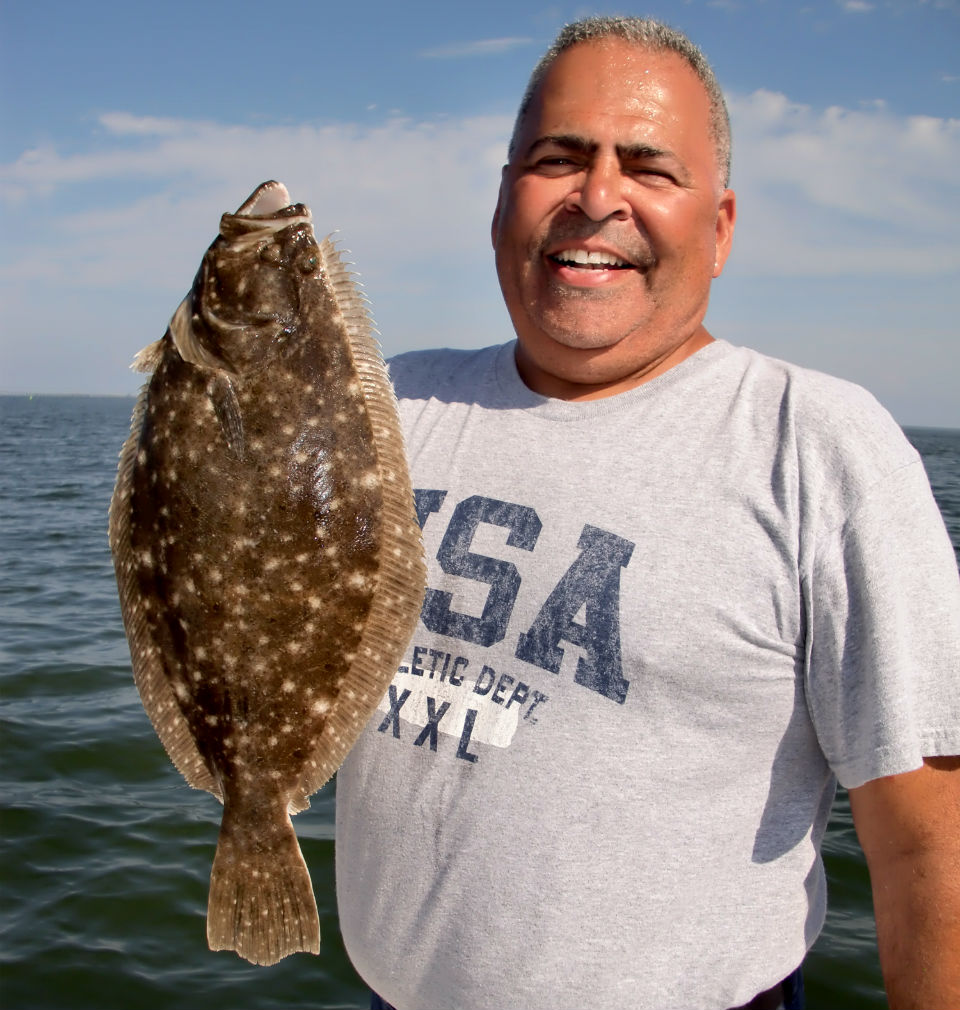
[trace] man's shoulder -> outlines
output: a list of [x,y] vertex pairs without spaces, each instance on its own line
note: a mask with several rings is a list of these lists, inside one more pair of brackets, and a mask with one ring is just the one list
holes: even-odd
[[870,391],[855,382],[773,357],[751,349],[737,348],[743,370],[743,395],[755,397],[779,438],[790,437],[801,457],[817,457],[827,463],[873,472],[874,468],[886,469],[915,461],[916,454],[895,419]]
[[794,415],[816,428],[823,427],[842,427],[859,419],[869,424],[896,425],[889,413],[869,390],[853,381],[777,358],[749,348],[735,348],[741,364],[745,380],[745,390],[760,396],[769,396],[778,402],[785,401]]

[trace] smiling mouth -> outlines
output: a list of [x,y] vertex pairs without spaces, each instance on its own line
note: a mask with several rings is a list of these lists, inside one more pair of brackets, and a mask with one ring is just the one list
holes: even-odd
[[562,266],[600,270],[617,269],[615,270],[633,269],[634,265],[610,253],[599,251],[589,251],[581,249],[567,249],[549,255],[549,259]]

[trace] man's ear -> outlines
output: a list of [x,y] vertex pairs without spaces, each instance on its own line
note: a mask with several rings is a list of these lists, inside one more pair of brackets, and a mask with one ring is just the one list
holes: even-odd
[[716,256],[713,277],[719,277],[723,269],[731,249],[736,217],[736,197],[734,191],[726,188],[721,195],[718,210],[716,228]]

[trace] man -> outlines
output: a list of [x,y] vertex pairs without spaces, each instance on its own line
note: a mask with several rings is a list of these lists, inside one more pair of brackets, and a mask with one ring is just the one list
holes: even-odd
[[819,849],[837,779],[846,786],[872,877],[883,972],[893,1006],[960,1007],[960,771],[960,585],[952,552],[917,455],[885,412],[862,389],[714,340],[703,326],[710,286],[730,254],[737,205],[727,183],[729,140],[725,106],[709,67],[683,35],[638,19],[594,19],[566,28],[533,76],[517,122],[491,230],[498,274],[518,340],[481,351],[416,353],[393,360],[392,373],[400,400],[430,575],[420,624],[388,695],[338,776],[338,891],[342,932],[352,961],[380,998],[402,1010],[575,1008],[770,1007],[794,1001],[793,975],[823,923],[826,889]]

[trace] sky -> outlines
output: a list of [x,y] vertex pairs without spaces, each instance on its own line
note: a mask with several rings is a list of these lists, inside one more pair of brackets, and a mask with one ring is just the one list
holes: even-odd
[[483,3],[297,0],[269,6],[260,1],[0,0],[0,392],[133,394],[143,379],[127,368],[137,350],[159,337],[188,287],[224,211],[234,210],[261,181],[275,177],[312,209],[318,237],[333,231],[365,286],[386,355],[424,346],[482,347],[513,337],[494,271],[488,230],[513,117],[530,69],[564,23],[596,12],[653,15],[686,32],[710,58],[730,105],[734,143],[732,184],[739,201],[732,258],[714,288],[706,323],[713,335],[865,385],[903,425],[960,426],[960,0],[680,0],[611,6],[488,0]]

